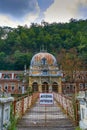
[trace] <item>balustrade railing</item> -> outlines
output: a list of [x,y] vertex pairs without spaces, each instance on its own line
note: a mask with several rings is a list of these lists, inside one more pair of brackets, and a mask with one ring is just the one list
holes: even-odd
[[38,97],[38,93],[34,93],[33,95],[28,95],[15,99],[13,103],[13,107],[14,111],[13,109],[14,115],[17,119],[22,117],[25,113],[27,110],[27,109],[31,108],[32,104],[33,105],[35,101]]
[[78,101],[72,97],[68,97],[68,96],[62,94],[54,93],[54,97],[55,99],[60,105],[64,110],[68,116],[72,119],[75,124],[78,125],[79,120],[78,113]]

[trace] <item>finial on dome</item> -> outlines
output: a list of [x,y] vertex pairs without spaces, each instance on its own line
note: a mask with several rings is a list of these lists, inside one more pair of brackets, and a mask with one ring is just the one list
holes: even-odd
[[45,50],[44,43],[41,48],[40,46],[40,52],[47,52],[47,47]]

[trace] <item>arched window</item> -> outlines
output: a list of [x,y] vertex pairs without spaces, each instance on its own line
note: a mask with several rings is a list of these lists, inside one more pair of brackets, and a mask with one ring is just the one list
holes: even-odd
[[20,93],[21,90],[21,86],[23,85],[19,84],[18,85],[18,90]]
[[42,87],[42,92],[44,93],[48,93],[49,91],[49,87],[47,82],[43,82]]
[[11,90],[14,91],[15,89],[15,84],[13,82],[11,85]]
[[57,92],[58,92],[58,85],[55,81],[52,85],[52,91]]
[[42,92],[47,92],[48,94],[49,90],[48,83],[47,82],[43,82],[42,87]]
[[38,86],[37,82],[34,82],[32,85],[32,90],[33,92],[37,92],[38,90]]
[[4,86],[4,90],[7,91],[8,91],[8,84],[5,84]]
[[43,59],[42,57],[42,65],[45,65],[47,60],[46,60],[45,56]]

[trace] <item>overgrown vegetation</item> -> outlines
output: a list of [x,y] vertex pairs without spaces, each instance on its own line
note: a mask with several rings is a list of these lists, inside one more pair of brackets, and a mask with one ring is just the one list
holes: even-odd
[[13,105],[11,105],[10,118],[10,125],[8,126],[8,130],[17,130],[16,126],[17,120],[15,116],[14,117],[13,109]]
[[79,126],[74,130],[82,130]]
[[87,20],[80,20],[78,21],[74,19],[71,19],[69,23],[53,23],[51,24],[44,22],[43,21],[41,25],[35,24],[34,23],[28,28],[27,26],[21,27],[23,26],[19,26],[16,28],[4,27],[0,27],[0,70],[23,70],[26,63],[28,69],[30,62],[30,61],[32,57],[35,53],[40,51],[40,47],[44,44],[46,50],[47,47],[48,52],[54,54],[57,58],[62,49],[64,49],[67,51],[71,49],[71,48],[75,48],[78,54],[78,55],[83,62],[83,66],[85,64],[87,64]]

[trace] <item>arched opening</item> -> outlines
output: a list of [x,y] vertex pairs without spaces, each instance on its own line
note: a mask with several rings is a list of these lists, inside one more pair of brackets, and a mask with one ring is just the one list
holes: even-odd
[[34,82],[32,85],[32,90],[33,92],[37,92],[38,90],[38,86],[37,82]]
[[46,82],[45,81],[42,85],[42,91],[43,93],[47,92],[48,94],[49,90],[48,83]]
[[58,85],[55,81],[52,85],[52,91],[54,92],[58,92]]

